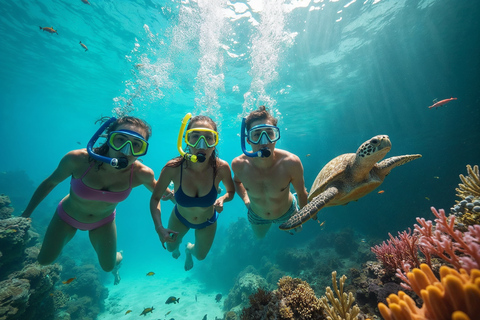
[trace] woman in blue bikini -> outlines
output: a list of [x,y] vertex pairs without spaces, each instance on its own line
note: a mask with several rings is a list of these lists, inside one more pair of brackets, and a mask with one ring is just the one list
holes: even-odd
[[[219,213],[223,212],[223,204],[233,199],[235,190],[230,168],[227,162],[217,157],[216,146],[218,142],[217,126],[213,120],[205,116],[195,116],[190,121],[184,137],[189,149],[189,153],[181,152],[182,156],[170,160],[163,168],[151,198],[150,209],[157,233],[163,246],[167,243],[166,248],[176,260],[180,255],[179,246],[189,229],[195,229],[195,244],[188,243],[186,250],[185,270],[190,270],[193,266],[193,256],[202,261],[207,255],[212,245],[216,231],[217,225],[216,221]],[[172,180],[174,184],[174,195],[176,204],[170,216],[167,229],[162,226],[160,200]],[[226,194],[217,199],[217,191],[221,181],[226,189]],[[181,138],[186,121],[190,114],[185,117],[179,137],[179,150],[181,150]]]
[[[142,185],[152,191],[156,183],[153,170],[137,161],[138,157],[146,154],[148,147],[148,140],[151,134],[151,129],[149,125],[140,119],[126,116],[118,119],[112,118],[99,129],[90,142],[88,148],[70,151],[63,157],[55,171],[45,180],[37,188],[22,216],[29,217],[44,198],[61,182],[71,176],[71,186],[69,194],[62,199],[49,225],[37,261],[42,265],[52,264],[60,254],[63,248],[73,237],[78,230],[89,231],[89,238],[97,254],[99,262],[103,270],[108,272],[112,271],[115,277],[115,285],[120,281],[117,268],[122,259],[121,253],[117,252],[116,241],[115,209],[118,203],[126,199],[133,188]],[[108,135],[107,142],[98,148],[92,150],[90,144],[93,145],[105,128]]]

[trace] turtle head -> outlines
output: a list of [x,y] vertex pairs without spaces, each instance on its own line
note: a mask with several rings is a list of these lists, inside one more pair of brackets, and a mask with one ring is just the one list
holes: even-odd
[[390,150],[392,145],[390,140],[387,135],[377,135],[368,140],[361,145],[358,149],[356,153],[357,158],[364,159],[371,159],[376,162],[382,159]]

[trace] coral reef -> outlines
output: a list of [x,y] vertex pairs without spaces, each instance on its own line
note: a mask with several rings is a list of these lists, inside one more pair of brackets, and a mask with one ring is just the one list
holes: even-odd
[[[0,220],[0,320],[9,319],[33,320],[62,319],[69,320],[80,319],[84,320],[95,319],[103,307],[103,302],[108,293],[99,280],[100,271],[92,265],[75,266],[75,262],[71,259],[63,257],[58,260],[66,262],[62,265],[57,263],[47,266],[41,266],[36,262],[39,251],[38,241],[39,235],[31,230],[31,218],[13,217],[7,214],[1,216],[9,218]],[[0,200],[0,204],[4,204],[0,211],[5,208],[10,208],[8,197],[2,196]],[[59,282],[60,278],[65,280],[74,276],[76,281],[66,284]],[[9,210],[10,214],[14,210]]]
[[[53,300],[49,294],[53,291],[54,285],[58,281],[61,269],[60,265],[42,266],[35,262],[38,254],[38,248],[32,247],[38,239],[38,235],[30,230],[32,220],[3,214],[2,217],[9,217],[0,221],[0,320],[7,319],[52,319],[55,311]],[[9,204],[8,197],[2,195],[2,204]],[[43,308],[38,308],[39,304]]]
[[413,300],[402,291],[397,294],[390,295],[388,299],[388,308],[384,303],[379,303],[379,309],[385,320],[413,319],[420,320],[471,320],[478,319],[480,312],[480,269],[473,269],[469,273],[462,268],[459,272],[453,269],[443,265],[440,269],[440,274],[441,280],[437,279],[428,265],[422,264],[419,270],[417,267],[407,274],[410,285],[417,295],[421,296],[424,302],[422,307],[418,308]]
[[39,234],[30,231],[31,224],[31,220],[29,219],[18,217],[14,217],[0,220],[0,272],[1,276],[0,280],[3,280],[7,274],[22,267],[25,257],[25,252],[28,246],[33,245],[38,240]]
[[411,230],[409,227],[408,232],[404,231],[402,233],[398,232],[398,237],[394,237],[389,233],[390,240],[385,241],[380,245],[371,248],[371,250],[376,256],[377,260],[381,261],[387,272],[394,273],[397,269],[402,267],[402,263],[407,263],[411,266],[415,267],[419,267],[418,250],[417,244],[419,236],[411,234]]
[[468,176],[466,177],[461,174],[459,176],[463,184],[459,184],[459,188],[456,188],[457,196],[463,199],[470,195],[473,195],[480,198],[480,174],[478,165],[475,165],[473,168],[469,165],[467,165]]
[[253,273],[243,273],[238,276],[235,285],[233,286],[224,302],[224,309],[232,311],[239,311],[248,304],[249,300],[249,296],[257,291],[258,289],[267,287],[267,283],[265,279],[258,275]]
[[336,271],[332,271],[332,282],[333,290],[329,287],[326,288],[326,294],[320,300],[323,307],[328,315],[327,318],[329,320],[357,320],[360,309],[355,305],[352,304],[355,300],[352,292],[349,292],[348,295],[344,292],[344,285],[346,280],[346,276],[344,274],[339,280],[340,285],[338,289],[336,277]]
[[278,285],[278,289],[270,292],[260,288],[255,294],[249,296],[250,306],[242,310],[241,319],[247,320],[256,319],[325,319],[320,300],[316,297],[314,292],[307,282],[297,278],[293,278],[286,276],[279,280]]
[[458,175],[463,183],[460,183],[456,189],[457,195],[461,200],[456,200],[456,204],[450,209],[452,213],[456,215],[458,227],[480,224],[480,177],[479,168],[476,164],[473,168],[469,165],[467,165],[467,170],[468,174],[465,178],[462,174]]
[[454,229],[454,217],[447,218],[443,209],[437,210],[431,206],[432,213],[437,217],[434,231],[432,228],[432,221],[427,221],[423,218],[416,218],[420,225],[415,225],[415,231],[420,235],[419,242],[422,252],[426,255],[428,265],[429,259],[429,255],[435,255],[454,266],[458,271],[461,267],[468,271],[474,268],[480,268],[480,225],[469,226],[467,232],[462,232]]
[[11,202],[9,197],[3,194],[1,194],[0,197],[0,219],[6,219],[11,218],[14,209],[11,205]]

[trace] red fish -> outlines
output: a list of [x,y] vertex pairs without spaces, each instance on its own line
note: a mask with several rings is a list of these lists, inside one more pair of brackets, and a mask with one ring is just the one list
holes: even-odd
[[68,284],[75,280],[76,278],[77,277],[72,277],[74,278],[71,278],[65,281],[62,281],[63,284]]
[[46,31],[50,33],[56,33],[58,36],[58,32],[57,31],[52,28],[54,27],[42,27],[40,26],[39,28],[44,31]]
[[428,107],[429,109],[439,107],[444,105],[448,103],[453,100],[457,100],[457,98],[449,98],[451,99],[446,99],[436,102],[432,105]]

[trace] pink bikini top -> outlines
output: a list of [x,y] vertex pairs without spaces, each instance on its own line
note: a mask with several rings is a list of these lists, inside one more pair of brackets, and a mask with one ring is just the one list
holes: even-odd
[[71,182],[71,188],[74,193],[81,198],[88,200],[108,202],[111,203],[118,203],[126,199],[129,195],[132,189],[133,169],[133,164],[131,170],[131,171],[129,188],[123,191],[117,192],[107,191],[95,189],[89,187],[83,183],[82,179],[89,171],[93,167],[94,163],[90,166],[83,174],[80,178],[76,179],[72,177]]

